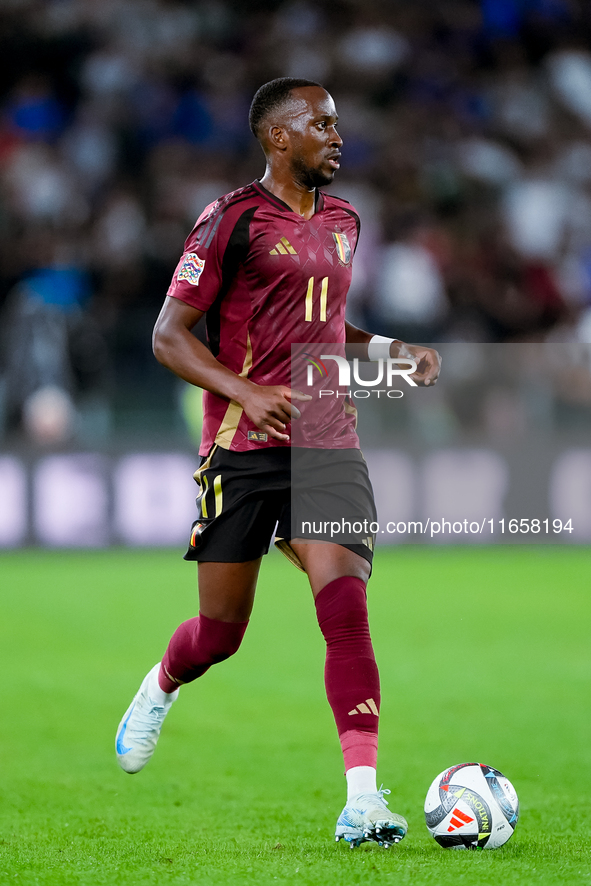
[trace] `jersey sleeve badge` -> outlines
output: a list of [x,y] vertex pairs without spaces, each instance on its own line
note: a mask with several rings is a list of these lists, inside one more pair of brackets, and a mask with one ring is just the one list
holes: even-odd
[[333,237],[335,241],[337,253],[340,262],[344,265],[350,264],[352,255],[350,243],[345,233],[337,231],[333,231]]
[[178,281],[186,280],[189,283],[198,287],[200,277],[205,265],[205,259],[200,259],[196,253],[187,253],[179,270],[177,277]]

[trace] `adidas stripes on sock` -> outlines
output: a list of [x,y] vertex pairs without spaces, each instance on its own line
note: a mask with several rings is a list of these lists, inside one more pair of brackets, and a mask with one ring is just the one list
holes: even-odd
[[242,641],[248,622],[240,623],[231,623],[214,620],[201,614],[196,617],[182,623],[173,634],[163,659],[158,679],[159,684],[164,692],[172,692],[180,685],[193,681],[204,674],[212,665],[228,658],[237,651]]
[[318,621],[327,645],[325,668],[325,683],[328,700],[334,715],[347,771],[354,767],[372,767],[375,771],[377,760],[378,729],[380,698],[379,676],[370,636],[367,612],[365,583],[361,579],[347,576],[334,580],[321,590],[316,599]]

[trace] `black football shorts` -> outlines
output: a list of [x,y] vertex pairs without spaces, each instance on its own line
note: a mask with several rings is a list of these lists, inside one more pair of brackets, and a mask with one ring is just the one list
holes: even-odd
[[200,562],[244,562],[256,559],[267,553],[274,533],[276,546],[300,569],[302,565],[290,545],[289,540],[326,541],[340,544],[372,562],[377,517],[372,489],[365,461],[358,449],[326,450],[274,447],[244,452],[229,451],[215,446],[203,459],[194,476],[200,490],[196,501],[199,516],[192,526],[189,547],[183,558]]

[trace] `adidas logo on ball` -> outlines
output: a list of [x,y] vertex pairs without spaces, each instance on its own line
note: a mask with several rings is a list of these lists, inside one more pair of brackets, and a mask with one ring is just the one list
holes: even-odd
[[507,842],[513,834],[519,815],[519,801],[513,785],[501,772],[487,765],[476,763],[464,763],[452,767],[439,774],[429,788],[425,802],[425,816],[427,827],[438,844],[445,848],[462,849],[495,849]]

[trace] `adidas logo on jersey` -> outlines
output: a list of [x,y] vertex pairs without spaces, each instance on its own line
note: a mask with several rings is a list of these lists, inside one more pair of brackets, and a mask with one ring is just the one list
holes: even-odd
[[362,713],[369,714],[373,714],[377,716],[379,715],[378,709],[373,699],[370,698],[359,704],[352,710],[347,714],[351,716]]
[[286,237],[282,237],[272,250],[271,249],[269,255],[288,254],[297,254],[296,251],[293,247],[289,242]]

